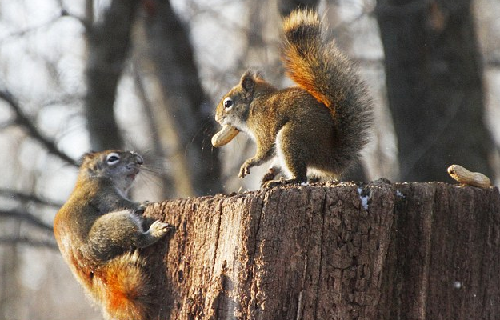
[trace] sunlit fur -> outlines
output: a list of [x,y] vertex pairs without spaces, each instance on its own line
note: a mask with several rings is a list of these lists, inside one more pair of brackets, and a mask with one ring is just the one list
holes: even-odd
[[[147,231],[143,229],[144,220],[136,211],[143,209],[140,204],[128,200],[125,196],[139,171],[143,161],[142,157],[134,152],[114,150],[86,154],[83,158],[76,185],[68,200],[56,215],[54,222],[54,233],[63,257],[76,278],[95,303],[101,306],[106,319],[147,319],[153,295],[152,289],[154,286],[145,274],[143,269],[145,262],[137,253],[137,249],[157,242],[166,232],[162,228],[166,225],[155,221]],[[119,154],[119,160],[115,163],[107,163],[106,158],[113,153]]]
[[[368,131],[373,119],[373,108],[364,84],[358,76],[351,62],[337,48],[332,41],[326,41],[323,37],[322,25],[316,13],[311,11],[293,11],[283,22],[282,56],[287,75],[299,85],[280,90],[265,81],[261,75],[253,71],[246,71],[241,78],[240,83],[223,96],[217,107],[215,119],[222,125],[230,125],[248,134],[257,144],[256,154],[242,165],[239,176],[243,177],[250,173],[250,168],[276,157],[287,175],[287,182],[302,182],[307,180],[307,170],[314,170],[326,176],[339,176],[349,168],[359,157],[360,152],[367,142],[369,136]],[[225,109],[223,103],[228,97],[235,103],[229,111]]]

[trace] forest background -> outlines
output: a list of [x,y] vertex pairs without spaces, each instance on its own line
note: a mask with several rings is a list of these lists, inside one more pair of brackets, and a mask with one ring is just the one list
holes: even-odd
[[452,181],[446,174],[446,167],[455,163],[486,174],[498,185],[500,174],[500,2],[493,0],[330,0],[323,1],[179,0],[23,0],[0,2],[0,159],[0,300],[0,319],[80,319],[100,319],[100,315],[90,307],[57,250],[52,233],[52,220],[57,210],[69,195],[76,179],[78,160],[84,152],[113,148],[132,149],[145,155],[146,167],[133,191],[132,199],[153,201],[256,189],[267,166],[256,169],[245,179],[237,179],[238,168],[254,151],[255,145],[243,135],[221,149],[213,149],[209,140],[218,127],[213,120],[214,109],[221,96],[237,83],[243,71],[249,68],[261,70],[267,80],[281,88],[293,84],[285,77],[279,54],[280,17],[300,5],[317,7],[339,47],[355,61],[373,96],[376,119],[370,143],[363,153],[363,162],[346,176],[345,180],[368,181],[383,177],[396,181]]

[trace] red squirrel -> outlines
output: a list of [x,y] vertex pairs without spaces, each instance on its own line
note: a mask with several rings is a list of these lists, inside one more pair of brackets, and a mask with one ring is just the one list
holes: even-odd
[[[215,120],[222,125],[222,129],[212,137],[212,144],[217,147],[227,144],[241,131],[247,133],[257,145],[256,155],[244,162],[239,172],[239,177],[243,178],[250,173],[250,169],[274,158],[275,164],[263,178],[263,186],[271,186],[286,183],[299,183],[307,181],[307,170],[311,169],[324,175],[341,176],[359,157],[359,153],[368,141],[368,131],[372,123],[373,115],[373,107],[365,85],[357,75],[352,64],[346,56],[339,51],[332,41],[325,41],[320,20],[316,12],[304,10],[293,11],[283,22],[282,58],[288,75],[298,85],[280,90],[265,81],[257,72],[248,71],[243,74],[239,83],[222,98],[216,109]],[[283,171],[288,180],[272,180],[279,171]]]
[[147,227],[148,221],[141,216],[145,206],[127,199],[126,195],[140,170],[144,160],[139,154],[129,151],[108,150],[84,155],[75,187],[68,200],[56,214],[54,222],[54,233],[62,256],[76,278],[95,302],[101,306],[105,319],[132,319],[136,320],[149,319],[149,307],[153,287],[143,269],[145,262],[139,255],[137,249],[149,246],[160,240],[169,231],[169,225],[159,221],[155,221]]

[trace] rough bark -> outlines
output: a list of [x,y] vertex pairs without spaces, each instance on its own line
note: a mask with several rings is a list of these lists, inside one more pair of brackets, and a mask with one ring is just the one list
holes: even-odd
[[492,138],[484,122],[484,109],[482,75],[482,66],[475,31],[471,0],[377,0],[377,16],[385,57],[387,96],[398,141],[398,153],[401,181],[447,181],[446,172],[441,169],[455,163],[492,176],[492,170],[488,160],[493,148]]
[[467,319],[495,319],[500,317],[500,232],[499,226],[500,198],[497,187],[488,190],[437,183],[419,183],[389,184],[380,182],[362,186],[347,184],[294,187],[229,195],[179,200],[155,204],[148,209],[147,214],[170,223],[177,229],[171,237],[157,246],[164,249],[152,248],[148,253],[152,261],[157,261],[162,253],[167,268],[159,267],[152,268],[152,273],[161,279],[162,286],[158,293],[162,295],[165,319]]

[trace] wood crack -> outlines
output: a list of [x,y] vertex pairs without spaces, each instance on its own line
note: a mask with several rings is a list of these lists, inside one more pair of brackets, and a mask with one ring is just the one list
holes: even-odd
[[326,191],[324,194],[321,213],[322,219],[321,231],[320,244],[320,254],[318,272],[318,283],[316,287],[316,292],[314,312],[314,319],[318,319],[319,292],[319,291],[321,287],[322,280],[323,264],[323,257],[324,253],[323,250],[324,244],[325,222],[326,209],[327,199],[328,197]]

